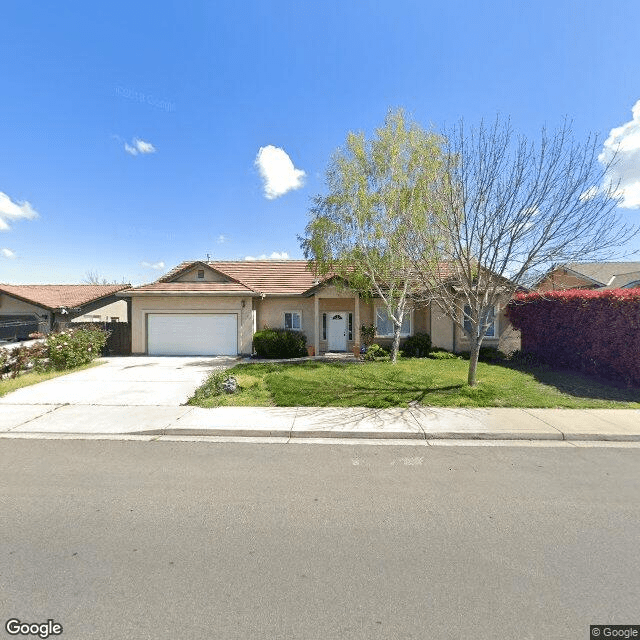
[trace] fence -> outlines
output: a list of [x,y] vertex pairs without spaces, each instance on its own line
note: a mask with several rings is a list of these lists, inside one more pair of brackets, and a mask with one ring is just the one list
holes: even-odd
[[98,327],[110,333],[103,351],[104,355],[131,355],[131,325],[127,322],[84,322],[82,323],[70,323],[66,326],[70,328],[79,328],[83,327],[94,328]]

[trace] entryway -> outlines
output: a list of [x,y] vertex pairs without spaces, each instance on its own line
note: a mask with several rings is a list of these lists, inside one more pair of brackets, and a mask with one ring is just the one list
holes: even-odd
[[327,347],[328,351],[346,351],[347,345],[347,320],[348,314],[343,312],[333,312],[327,314],[328,321],[327,326]]

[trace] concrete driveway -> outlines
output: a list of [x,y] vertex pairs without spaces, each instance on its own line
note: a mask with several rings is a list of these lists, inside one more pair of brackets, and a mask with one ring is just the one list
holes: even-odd
[[212,370],[227,368],[237,362],[238,358],[222,357],[104,357],[104,364],[90,369],[63,376],[18,390],[0,398],[0,405],[91,405],[114,406],[161,406],[174,407],[183,405]]

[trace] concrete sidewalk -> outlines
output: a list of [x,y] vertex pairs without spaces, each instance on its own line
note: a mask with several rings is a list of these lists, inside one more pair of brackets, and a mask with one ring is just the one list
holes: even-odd
[[457,409],[421,407],[405,409],[224,407],[209,409],[185,406],[104,406],[73,404],[41,404],[35,405],[13,404],[6,401],[0,407],[0,436],[27,434],[158,435],[302,438],[353,438],[419,440],[463,439],[468,440],[497,440],[606,441],[629,442],[640,441],[640,410],[503,409]]

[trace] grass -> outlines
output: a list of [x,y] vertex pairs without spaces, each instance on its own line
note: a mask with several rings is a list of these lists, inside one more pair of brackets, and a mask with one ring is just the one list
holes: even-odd
[[77,367],[73,369],[65,370],[51,370],[43,372],[23,372],[16,378],[8,378],[0,380],[0,397],[5,395],[20,388],[28,386],[71,373],[94,367],[103,363],[94,361],[88,364]]
[[478,384],[474,388],[466,385],[468,362],[463,360],[400,359],[396,365],[386,362],[370,362],[358,364],[304,361],[298,364],[245,364],[234,367],[231,373],[238,381],[241,391],[235,394],[218,394],[205,383],[188,403],[203,407],[226,406],[302,406],[369,407],[374,408],[407,407],[411,402],[426,406],[455,407],[603,408],[640,408],[640,389],[623,388],[576,373],[564,371],[554,371],[544,367],[512,367],[501,364],[478,363]]

